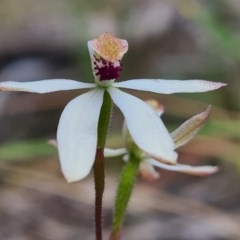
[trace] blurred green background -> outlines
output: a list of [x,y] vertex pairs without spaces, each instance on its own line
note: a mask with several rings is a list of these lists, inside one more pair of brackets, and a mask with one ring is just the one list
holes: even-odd
[[[195,165],[211,164],[220,166],[220,172],[207,178],[193,177],[161,170],[161,177],[158,181],[150,183],[139,178],[126,217],[123,240],[240,240],[240,175],[240,85],[239,81],[240,67],[240,0],[167,0],[131,0],[127,1],[107,0],[100,1],[54,0],[20,0],[0,0],[0,81],[27,81],[54,78],[76,79],[87,82],[93,81],[89,57],[86,42],[104,32],[111,32],[129,42],[129,50],[123,61],[123,70],[120,80],[140,78],[187,79],[205,79],[213,81],[226,82],[228,86],[214,92],[191,94],[161,95],[128,91],[143,99],[155,98],[165,106],[164,122],[171,131],[188,118],[204,110],[208,104],[214,105],[208,122],[195,139],[179,150],[179,162]],[[78,95],[82,91],[71,91],[40,95],[23,93],[0,93],[0,239],[9,240],[57,240],[94,239],[93,209],[94,199],[92,174],[80,183],[67,184],[60,171],[57,152],[47,141],[55,138],[56,129],[61,112],[68,101]],[[109,233],[115,191],[119,174],[124,164],[120,159],[109,159],[106,168],[106,185],[104,213],[105,217],[104,233],[106,240]],[[119,110],[115,108],[108,139],[108,146],[113,147],[123,146],[120,133],[123,119]]]

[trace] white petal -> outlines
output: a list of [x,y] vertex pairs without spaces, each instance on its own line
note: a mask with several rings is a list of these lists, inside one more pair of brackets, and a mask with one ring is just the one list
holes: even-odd
[[153,79],[132,79],[134,80],[130,80],[121,82],[117,82],[113,84],[114,87],[118,87],[131,89],[138,90],[148,91],[152,92],[165,94],[180,93],[200,92],[204,92],[213,90],[217,89],[226,85],[225,83],[213,82],[202,80],[175,80]]
[[2,82],[0,84],[0,90],[5,91],[20,91],[25,92],[42,93],[46,93],[65,90],[72,90],[77,89],[92,88],[96,86],[95,84],[86,83],[73,80],[65,79],[49,79],[45,80],[36,81],[28,82],[16,82],[12,81]]
[[200,176],[206,176],[217,172],[218,171],[218,167],[216,166],[193,166],[182,164],[173,165],[171,166],[160,162],[153,159],[147,159],[146,162],[152,164],[153,166],[161,168],[167,170],[184,173],[191,175]]
[[174,144],[172,139],[166,128],[161,120],[153,109],[141,100],[129,94],[123,92],[118,89],[114,88],[109,88],[108,91],[112,98],[115,104],[119,107],[123,114],[126,120],[127,126],[131,135],[138,147],[148,154],[157,158],[170,164],[175,164],[177,155],[174,151]]
[[107,157],[115,157],[120,156],[127,153],[127,150],[125,148],[113,149],[108,148],[104,148],[104,156]]
[[98,121],[101,107],[103,100],[103,96],[104,90],[99,89],[95,89],[91,91],[81,95],[77,97],[67,104],[61,116],[58,127],[57,134],[57,138],[59,154],[62,171],[64,175],[68,182],[72,182],[80,180],[84,178],[90,171],[94,162],[97,144],[97,133]]
[[153,165],[145,161],[140,162],[139,171],[141,175],[145,180],[149,181],[153,181],[159,179],[160,175],[154,168]]

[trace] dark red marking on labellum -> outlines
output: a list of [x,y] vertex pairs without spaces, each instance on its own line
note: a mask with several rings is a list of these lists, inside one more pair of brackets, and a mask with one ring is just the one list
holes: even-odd
[[100,81],[116,79],[120,76],[120,73],[122,69],[122,65],[120,60],[114,63],[106,60],[102,58],[98,58],[94,57],[94,65],[95,75],[98,76]]

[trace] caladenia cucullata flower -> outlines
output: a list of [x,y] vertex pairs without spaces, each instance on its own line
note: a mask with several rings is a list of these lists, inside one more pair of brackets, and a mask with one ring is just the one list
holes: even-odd
[[[218,166],[193,166],[177,163],[174,165],[170,165],[163,162],[157,158],[144,152],[136,145],[129,132],[125,121],[122,129],[122,133],[126,148],[113,149],[105,148],[104,152],[106,157],[114,157],[123,155],[123,160],[127,162],[127,163],[122,172],[116,197],[114,217],[113,218],[112,233],[110,239],[115,240],[120,238],[119,236],[126,209],[138,172],[144,179],[152,181],[158,179],[160,175],[156,168],[158,168],[198,176],[208,176],[218,171]],[[176,149],[186,144],[195,136],[205,123],[211,111],[211,106],[208,106],[206,110],[192,117],[186,121],[175,130],[171,134]],[[160,105],[156,100],[151,100],[146,102],[152,107],[153,107],[160,119],[161,116],[164,110],[162,105]]]
[[[96,199],[98,199],[97,215],[101,220],[101,199],[104,187],[104,157],[103,153],[109,121],[111,113],[112,101],[120,109],[123,114],[130,133],[137,147],[146,153],[162,162],[169,164],[176,164],[177,154],[174,149],[174,143],[172,138],[163,123],[154,110],[141,100],[127,93],[123,92],[120,88],[139,90],[165,94],[202,92],[211,91],[219,88],[227,84],[200,80],[183,80],[143,79],[135,79],[119,82],[115,82],[122,70],[122,59],[128,49],[128,41],[118,38],[109,33],[104,33],[93,40],[88,41],[88,47],[90,55],[94,79],[94,83],[89,83],[66,79],[50,79],[28,82],[16,82],[10,81],[0,83],[0,90],[5,91],[16,91],[38,93],[42,94],[59,91],[82,89],[89,89],[91,90],[75,98],[68,103],[64,109],[61,115],[57,131],[57,138],[59,157],[62,171],[64,176],[68,182],[73,182],[78,181],[86,177],[94,166],[94,171],[96,191]],[[97,234],[97,239],[101,239],[99,230]]]
[[117,38],[110,33],[105,33],[92,40],[88,41],[88,47],[91,59],[93,73],[95,81],[94,83],[79,82],[79,81],[67,79],[51,79],[28,82],[17,82],[9,81],[0,83],[0,90],[5,91],[16,91],[38,93],[40,94],[61,91],[79,89],[90,89],[90,91],[79,96],[70,101],[64,109],[59,122],[57,133],[57,138],[60,162],[63,174],[69,183],[80,180],[88,175],[93,165],[97,146],[98,132],[98,127],[100,111],[104,101],[104,95],[107,96],[119,107],[125,118],[129,131],[137,146],[144,151],[166,163],[171,164],[176,164],[177,155],[174,149],[174,144],[170,135],[162,122],[151,108],[143,101],[119,89],[122,88],[139,90],[165,94],[202,92],[211,91],[226,85],[227,84],[200,80],[175,80],[153,79],[134,79],[120,82],[116,82],[116,78],[118,78],[122,68],[122,59],[128,48],[128,44],[126,40]]

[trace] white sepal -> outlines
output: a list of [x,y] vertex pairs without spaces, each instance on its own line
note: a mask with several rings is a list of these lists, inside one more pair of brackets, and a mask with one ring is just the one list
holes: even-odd
[[217,89],[226,85],[225,83],[207,81],[203,80],[176,80],[154,79],[132,79],[134,80],[129,80],[120,82],[116,82],[111,86],[117,87],[137,90],[148,91],[152,92],[165,94],[182,93],[200,92],[204,92],[211,91]]
[[217,172],[219,168],[216,166],[193,166],[182,164],[171,165],[171,166],[160,162],[153,159],[147,159],[143,161],[145,161],[148,163],[153,165],[153,166],[161,168],[167,170],[184,173],[187,174],[197,176],[205,176],[210,175]]
[[169,164],[176,164],[177,155],[174,149],[174,144],[172,139],[166,128],[161,120],[153,109],[141,100],[129,94],[123,92],[118,89],[114,88],[110,88],[106,91],[108,91],[114,103],[119,107],[122,112],[124,116],[130,133],[134,141],[138,146],[138,147],[151,156]]
[[98,123],[101,106],[102,106],[104,90],[100,89],[95,89],[91,91],[81,95],[77,97],[68,103],[63,112],[60,119],[57,132],[57,138],[58,148],[61,166],[62,171],[64,175],[68,182],[72,182],[77,181],[82,179],[89,174],[90,171],[94,162],[96,152],[97,142],[97,133]]
[[48,79],[46,80],[35,81],[29,82],[16,82],[12,81],[2,82],[0,84],[0,90],[5,91],[19,91],[23,92],[42,93],[47,93],[66,90],[82,89],[87,88],[93,88],[97,85],[94,84],[86,83],[68,79]]

